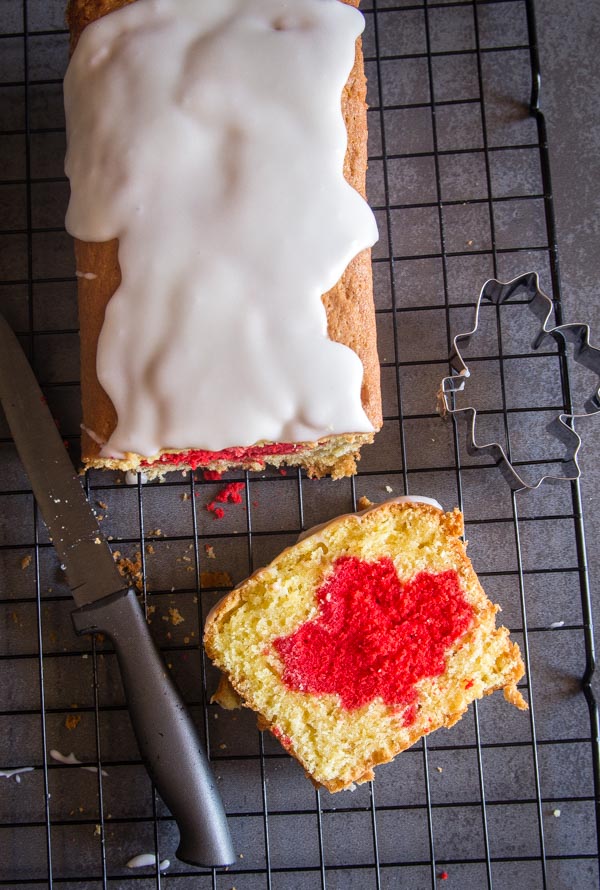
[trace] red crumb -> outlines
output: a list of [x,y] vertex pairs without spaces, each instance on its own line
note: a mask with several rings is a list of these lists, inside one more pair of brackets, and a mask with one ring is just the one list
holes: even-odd
[[465,683],[465,689],[469,689],[474,685],[474,681],[472,678]]
[[304,448],[296,443],[274,443],[265,445],[258,445],[247,447],[233,447],[216,452],[207,450],[193,449],[175,453],[164,453],[158,459],[150,461],[142,461],[140,467],[146,467],[161,464],[177,465],[184,464],[194,470],[205,465],[221,461],[231,463],[238,463],[244,461],[258,462],[264,464],[264,458],[273,455],[291,454]]
[[216,505],[219,503],[225,503],[229,502],[239,504],[242,500],[241,492],[245,489],[245,483],[239,482],[230,482],[223,489],[218,492],[213,501],[206,505],[206,509],[214,514],[215,518],[220,519],[224,517],[224,510]]
[[209,470],[203,470],[203,478],[207,481],[220,481],[222,477],[222,473],[217,471]]
[[281,476],[287,476],[287,470],[284,468],[279,468],[279,472]]
[[315,694],[338,694],[345,709],[354,711],[380,696],[386,704],[404,709],[403,724],[411,726],[417,715],[415,684],[424,678],[442,675],[446,666],[446,654],[453,643],[467,631],[473,620],[473,608],[464,597],[457,573],[453,570],[437,573],[421,572],[405,584],[399,580],[392,560],[386,557],[374,562],[363,561],[355,557],[341,557],[336,562],[333,570],[317,591],[318,616],[302,625],[291,635],[275,639],[272,644],[284,663],[283,682],[294,690]]
[[239,504],[242,500],[241,492],[245,490],[245,483],[241,482],[231,482],[225,486],[222,490],[217,493],[215,500],[222,503],[226,503],[229,502]]
[[284,734],[280,728],[276,726],[272,726],[271,731],[281,744],[286,748],[290,748],[292,744],[291,738],[288,735]]
[[448,878],[448,872],[446,871],[442,871],[439,876],[440,879],[443,880],[447,880]]

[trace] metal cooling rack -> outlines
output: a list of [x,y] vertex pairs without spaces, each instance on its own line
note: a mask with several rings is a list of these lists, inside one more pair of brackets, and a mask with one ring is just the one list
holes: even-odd
[[[105,642],[75,638],[70,623],[71,597],[4,426],[0,467],[0,769],[35,767],[17,778],[0,778],[0,887],[127,888],[278,890],[397,888],[595,888],[598,884],[599,724],[590,681],[595,659],[579,485],[550,486],[524,496],[511,493],[495,468],[464,453],[461,431],[435,415],[435,391],[445,373],[452,334],[468,328],[478,289],[486,278],[537,269],[561,319],[559,277],[545,127],[538,105],[538,69],[533,7],[527,0],[410,3],[381,0],[365,5],[370,137],[369,191],[382,233],[374,258],[385,424],[375,446],[366,450],[356,480],[314,482],[297,473],[246,475],[246,503],[228,507],[220,522],[204,509],[217,486],[191,477],[172,476],[163,484],[126,486],[117,475],[90,473],[85,483],[115,547],[128,557],[141,552],[144,597],[157,638],[204,734],[227,808],[240,860],[228,873],[194,870],[174,860],[175,828],[139,762],[112,653]],[[314,790],[272,737],[258,734],[251,714],[224,712],[207,703],[217,680],[199,645],[203,616],[221,594],[293,540],[300,529],[352,508],[362,493],[377,501],[391,493],[422,492],[465,510],[471,556],[491,597],[501,603],[527,664],[528,715],[514,711],[497,694],[479,703],[450,731],[442,730],[379,770],[375,784],[334,796]],[[69,53],[61,0],[2,0],[0,7],[0,172],[2,309],[23,337],[69,447],[77,461],[79,408],[75,282],[71,243],[62,228],[67,192],[62,167],[64,144],[61,80]],[[483,311],[483,333],[469,354],[484,431],[504,436],[520,469],[536,473],[552,457],[542,433],[549,416],[571,405],[567,358],[559,352],[531,353],[517,306]],[[167,872],[126,869],[128,858],[147,851],[172,860]],[[51,749],[76,756],[96,773],[53,760]],[[185,621],[174,625],[169,608],[177,608]]]

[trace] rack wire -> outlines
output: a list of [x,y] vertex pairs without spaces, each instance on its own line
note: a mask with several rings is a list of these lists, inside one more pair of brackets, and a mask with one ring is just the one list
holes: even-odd
[[[308,480],[301,472],[231,475],[245,483],[245,501],[217,521],[205,508],[217,488],[198,474],[168,477],[165,483],[126,485],[117,474],[89,472],[85,485],[116,550],[140,563],[140,589],[155,636],[205,738],[228,812],[239,860],[229,871],[196,870],[174,860],[176,829],[139,761],[111,648],[102,639],[75,638],[70,625],[70,594],[5,427],[0,430],[0,769],[34,768],[0,780],[0,886],[14,888],[226,888],[271,890],[421,888],[532,888],[597,888],[600,781],[597,710],[591,683],[595,660],[582,505],[578,482],[522,495],[509,492],[494,466],[465,454],[458,426],[444,423],[435,412],[435,389],[446,373],[452,334],[467,329],[479,287],[486,278],[536,269],[554,300],[556,321],[561,324],[560,283],[545,121],[539,105],[539,67],[532,0],[454,0],[443,2],[376,0],[365,4],[370,137],[369,193],[382,233],[373,257],[385,422],[376,444],[365,452],[357,478],[337,482]],[[295,539],[299,530],[355,507],[358,498],[421,491],[465,512],[471,555],[491,598],[500,602],[526,660],[529,715],[514,712],[497,695],[478,703],[451,731],[440,731],[378,770],[376,782],[336,796],[314,790],[274,739],[257,732],[251,714],[220,711],[208,702],[217,680],[200,644],[203,617],[222,593]],[[67,191],[62,169],[64,145],[61,80],[69,53],[61,0],[4,0],[0,12],[0,108],[1,306],[27,348],[75,461],[78,456],[77,320],[71,245],[62,228]],[[549,459],[541,430],[552,413],[566,409],[579,397],[570,382],[568,357],[560,351],[530,352],[516,305],[490,311],[469,363],[478,370],[481,423],[504,437],[519,467],[536,473]],[[126,868],[127,860],[145,851],[172,862],[167,870]],[[55,752],[74,753],[84,766],[56,761]]]

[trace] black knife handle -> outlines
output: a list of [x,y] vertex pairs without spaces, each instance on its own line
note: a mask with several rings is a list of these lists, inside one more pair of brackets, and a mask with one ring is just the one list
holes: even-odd
[[110,637],[115,647],[132,724],[143,760],[159,793],[175,819],[180,832],[180,844],[176,854],[179,859],[190,864],[214,867],[230,865],[236,860],[224,810],[217,787],[200,740],[186,707],[173,683],[153,641],[144,615],[133,590],[126,589],[78,609],[71,614],[77,634],[102,633]]

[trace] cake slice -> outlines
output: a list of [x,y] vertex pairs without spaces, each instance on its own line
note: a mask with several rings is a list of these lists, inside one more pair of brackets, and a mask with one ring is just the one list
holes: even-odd
[[496,627],[495,616],[499,608],[488,600],[466,554],[461,511],[444,512],[435,502],[398,499],[341,517],[313,531],[231,592],[208,614],[204,639],[206,650],[244,705],[258,712],[260,728],[269,728],[288,752],[299,760],[311,781],[333,792],[372,779],[374,765],[387,762],[433,730],[456,723],[472,701],[501,688],[507,700],[523,710],[527,706],[516,685],[525,672],[520,653],[505,627]]
[[[371,442],[382,424],[382,416],[370,248],[357,250],[336,283],[333,277],[322,295],[323,331],[339,356],[343,347],[354,374],[338,372],[342,385],[333,385],[317,373],[313,346],[308,343],[295,371],[285,378],[266,363],[271,346],[275,351],[286,332],[303,329],[304,316],[297,321],[287,312],[288,323],[279,331],[271,332],[272,310],[266,310],[263,328],[253,325],[252,300],[231,316],[234,324],[227,335],[206,316],[196,318],[176,305],[162,317],[156,307],[129,314],[127,323],[115,320],[109,336],[106,332],[107,311],[116,312],[113,296],[124,292],[121,260],[132,251],[123,251],[123,238],[93,238],[74,227],[81,340],[82,460],[85,467],[141,471],[150,479],[172,470],[206,469],[221,472],[230,469],[264,470],[265,465],[303,467],[313,478],[328,474],[336,478],[355,473],[361,447]],[[87,168],[105,186],[124,155],[145,158],[145,145],[155,143],[155,134],[150,134],[139,150],[123,136],[131,115],[113,111],[115,134],[106,145],[126,144],[104,177],[97,160],[82,158],[78,146],[91,133],[92,155],[111,119],[85,121],[72,112],[72,95],[83,96],[83,112],[96,108],[101,115],[107,104],[91,96],[102,70],[101,52],[115,57],[127,75],[110,95],[115,107],[121,94],[136,93],[128,80],[136,58],[153,57],[136,40],[152,30],[141,14],[163,16],[165,5],[141,4],[146,0],[68,0],[67,13],[73,58],[86,30],[124,13],[131,17],[140,3],[140,24],[111,46],[89,53],[90,65],[98,65],[98,75],[66,91],[69,140],[69,170]],[[346,182],[364,199],[366,191],[367,147],[366,83],[360,37],[356,39],[354,63],[337,101],[348,139],[338,161]],[[137,418],[150,417],[143,389],[139,385],[137,398],[126,391],[133,378],[153,381],[150,388],[158,424],[169,424],[171,428],[146,438],[140,433]],[[98,359],[109,344],[119,344],[116,357],[129,363],[144,350],[148,355],[143,372],[135,376],[129,366],[115,378],[117,362]],[[229,390],[220,391],[228,366],[230,378],[238,356],[246,356],[240,339],[248,335],[258,356],[248,373],[240,359],[240,371]],[[148,344],[173,326],[185,342],[163,361],[161,351]],[[287,4],[266,0],[255,9],[279,10],[273,33],[285,41],[286,17],[295,25]],[[295,415],[289,407],[296,395],[285,388],[307,379],[311,373],[317,381]],[[216,354],[203,366],[182,373],[179,356],[208,353],[213,348]],[[353,409],[333,427],[333,416],[351,379]],[[158,182],[160,171],[174,167],[167,152],[157,148],[158,169],[144,181]],[[294,242],[292,222],[302,216],[293,200],[294,211],[280,228],[285,240]],[[282,189],[304,152],[289,156],[288,174],[282,178]],[[204,424],[201,434],[186,435],[190,417]],[[306,93],[319,97],[321,89],[311,89],[308,70],[297,81],[307,81]],[[143,253],[149,268],[157,253],[149,242]],[[291,271],[279,293],[289,292],[297,275]],[[278,423],[256,420],[272,407]],[[296,245],[307,266],[313,263],[313,253]],[[131,54],[131,65],[116,52],[124,45]],[[156,274],[148,272],[150,283],[163,277],[158,260]],[[95,196],[81,199],[84,206],[93,208],[98,202]],[[327,392],[333,394],[327,411],[319,407]],[[119,438],[118,430],[126,420],[133,428]],[[131,176],[118,175],[124,184],[136,178],[136,168]],[[281,253],[280,244],[271,244],[273,259]],[[357,7],[360,0],[340,0],[340,4]],[[321,172],[314,176],[315,195],[320,187]],[[285,356],[296,354],[284,344],[279,351]],[[267,155],[254,168],[270,165]],[[73,194],[78,194],[77,179],[72,178]],[[196,177],[190,176],[189,191],[195,187]],[[278,398],[275,387],[285,379]],[[96,149],[101,163],[105,150]],[[180,0],[182,9],[194,5]],[[229,432],[239,416],[238,429]],[[199,54],[196,64],[201,68],[203,60]],[[345,218],[342,206],[336,215]],[[206,394],[199,395],[206,380]],[[215,170],[215,182],[223,171]],[[270,132],[280,129],[275,121]],[[181,327],[172,323],[179,316]],[[253,58],[262,58],[258,48]]]

